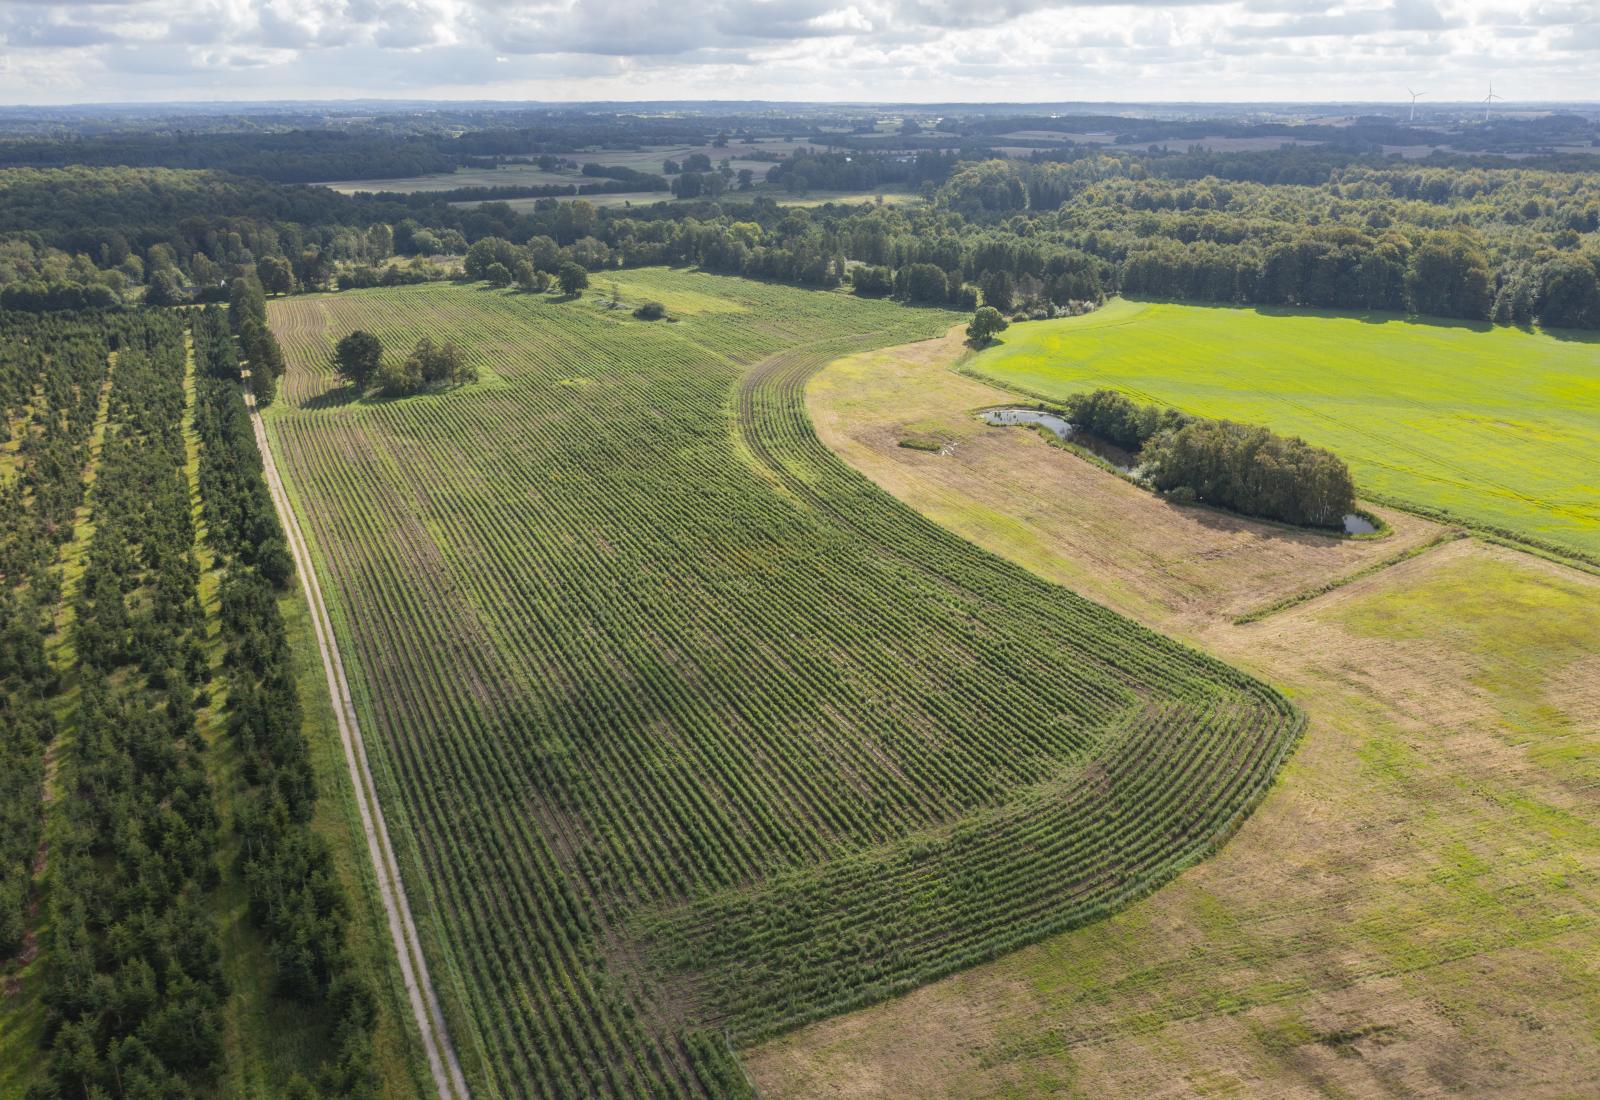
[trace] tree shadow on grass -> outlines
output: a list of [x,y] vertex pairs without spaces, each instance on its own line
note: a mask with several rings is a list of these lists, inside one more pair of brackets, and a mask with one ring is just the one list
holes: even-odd
[[1151,496],[1162,506],[1210,530],[1228,533],[1243,531],[1257,537],[1292,543],[1314,550],[1332,550],[1353,539],[1343,529],[1312,527],[1246,515],[1206,502],[1179,503],[1152,491]]
[[1126,300],[1146,304],[1164,304],[1199,308],[1251,312],[1264,317],[1300,317],[1351,320],[1374,325],[1395,324],[1460,329],[1476,332],[1486,332],[1502,327],[1486,320],[1447,317],[1391,311],[1284,305],[1237,303],[1174,298],[1123,295]]
[[1543,334],[1559,341],[1566,342],[1590,344],[1600,344],[1600,331],[1564,328],[1547,328],[1532,330]]
[[337,408],[358,404],[364,396],[354,386],[346,384],[333,387],[299,403],[297,407],[303,410],[310,411]]
[[1333,308],[1257,305],[1249,308],[1258,315],[1278,317],[1307,317],[1354,320],[1364,324],[1379,325],[1394,324],[1435,328],[1458,329],[1482,333],[1488,332],[1498,327],[1490,321],[1375,310],[1344,310]]

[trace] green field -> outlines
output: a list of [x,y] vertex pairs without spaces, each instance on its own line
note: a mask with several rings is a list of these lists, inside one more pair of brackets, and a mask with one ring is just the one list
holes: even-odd
[[1591,334],[1530,332],[1514,328],[1372,315],[1142,303],[1119,299],[1085,317],[1014,325],[999,344],[968,360],[968,370],[1001,384],[1055,401],[1078,390],[1111,387],[1192,413],[1261,423],[1336,451],[1350,463],[1360,490],[1402,502],[1450,511],[1475,522],[1600,556],[1600,339]]
[[[459,168],[455,171],[392,179],[330,181],[318,184],[346,194],[380,191],[404,193],[426,193],[466,187],[494,187],[605,182],[582,174],[577,170],[543,171],[536,164],[509,163],[491,168]],[[754,152],[789,155],[797,149],[809,147],[809,142],[772,139],[751,144],[731,143],[725,147],[678,145],[626,150],[590,150],[561,154],[562,158],[583,164],[594,163],[609,167],[622,167],[659,175],[666,159],[682,160],[697,152],[710,158],[714,167],[727,158],[733,171],[749,168],[761,181],[774,162],[750,158]]]
[[[411,894],[476,1095],[734,1096],[745,1089],[725,1047],[898,991],[1120,908],[1215,849],[1263,794],[1300,729],[1300,717],[1271,689],[964,542],[883,494],[819,443],[804,412],[803,384],[820,365],[846,352],[936,335],[956,315],[692,272],[619,272],[622,295],[662,299],[681,321],[650,324],[597,303],[442,284],[281,299],[270,310],[291,367],[268,429],[314,549]],[[327,371],[332,342],[358,326],[378,333],[392,355],[424,333],[458,341],[484,380],[459,390],[401,400],[354,399]]]

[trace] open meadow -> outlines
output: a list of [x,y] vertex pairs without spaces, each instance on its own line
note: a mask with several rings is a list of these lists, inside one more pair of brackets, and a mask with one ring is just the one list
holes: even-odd
[[[814,1098],[967,1100],[1043,1096],[1102,1098],[1266,1097],[1583,1096],[1599,1076],[1600,826],[1600,581],[1588,574],[1470,538],[1435,542],[1446,530],[1407,514],[1382,509],[1394,534],[1370,542],[1288,531],[1200,508],[1176,508],[1022,429],[986,426],[972,414],[1006,394],[953,371],[964,350],[950,338],[844,358],[820,372],[807,395],[820,438],[886,490],[983,547],[1251,670],[1283,688],[1309,715],[1305,739],[1265,802],[1218,856],[1122,913],[925,987],[901,999],[811,1026],[748,1051],[745,1065],[768,1100]],[[1253,624],[1233,625],[1234,616],[1327,580],[1349,577],[1352,582]],[[941,438],[944,455],[898,446],[909,433]],[[1364,571],[1423,546],[1426,551],[1384,569]]]
[[[546,171],[531,163],[507,163],[488,168],[459,168],[454,171],[391,179],[334,180],[317,184],[345,194],[381,191],[404,193],[423,193],[469,187],[500,187],[597,182],[576,170]],[[628,150],[589,150],[560,154],[564,160],[626,168],[645,173],[659,174],[668,158],[681,162],[693,153],[707,156],[715,166],[727,158],[734,173],[748,167],[760,181],[775,162],[769,159],[753,159],[755,154],[785,156],[810,145],[806,142],[773,139],[747,144],[737,141],[719,149],[711,144],[658,146]]]
[[973,357],[965,369],[1010,388],[1055,401],[1074,391],[1107,387],[1188,412],[1262,424],[1335,451],[1349,463],[1364,493],[1445,511],[1467,520],[1600,558],[1600,343],[1592,333],[1524,331],[1519,328],[1396,316],[1146,303],[1118,299],[1084,317],[1014,325],[998,344]]
[[[726,1049],[885,996],[1122,908],[1214,851],[1260,799],[1298,735],[1302,716],[1267,686],[981,550],[920,517],[839,461],[810,430],[803,384],[821,364],[852,351],[941,334],[956,315],[706,274],[648,269],[617,273],[623,300],[661,300],[678,321],[647,323],[598,302],[443,284],[274,300],[269,313],[290,365],[268,432],[315,553],[421,932],[476,1095],[729,1096],[746,1087]],[[407,399],[355,398],[328,370],[333,341],[360,326],[379,335],[393,355],[424,334],[458,341],[482,379],[466,387]]]

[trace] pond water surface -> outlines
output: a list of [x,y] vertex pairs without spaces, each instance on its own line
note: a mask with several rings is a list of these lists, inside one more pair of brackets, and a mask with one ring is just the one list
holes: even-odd
[[1136,455],[1114,444],[1081,430],[1060,415],[1042,410],[1027,408],[998,408],[983,411],[980,415],[985,422],[994,425],[1036,425],[1045,428],[1064,441],[1069,440],[1104,459],[1121,472],[1129,473],[1136,462]]

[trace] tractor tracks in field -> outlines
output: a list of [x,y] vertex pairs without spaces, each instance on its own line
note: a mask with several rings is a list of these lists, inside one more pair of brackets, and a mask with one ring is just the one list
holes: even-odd
[[263,421],[246,380],[246,397],[264,474],[307,601],[373,869],[408,998],[440,1100],[469,1100],[470,1095],[427,965],[388,832],[340,654],[309,552],[276,466]]

